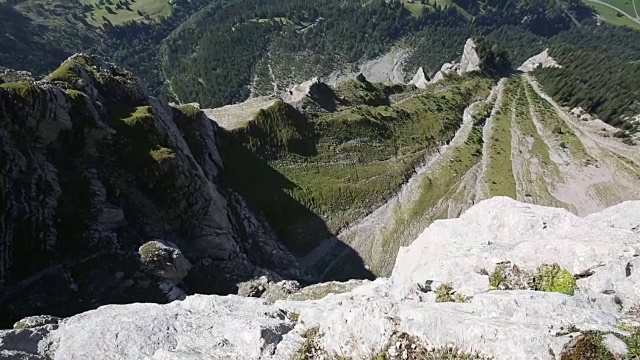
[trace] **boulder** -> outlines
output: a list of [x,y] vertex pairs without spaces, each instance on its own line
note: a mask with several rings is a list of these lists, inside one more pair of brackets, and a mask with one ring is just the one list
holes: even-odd
[[173,243],[161,240],[154,240],[146,243],[141,246],[138,251],[140,255],[142,264],[155,275],[161,278],[179,283],[186,277],[191,267],[191,263],[187,260],[182,252]]

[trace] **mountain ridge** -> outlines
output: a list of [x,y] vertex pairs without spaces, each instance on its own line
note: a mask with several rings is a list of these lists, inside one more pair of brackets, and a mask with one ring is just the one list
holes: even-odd
[[[480,202],[457,219],[441,220],[428,227],[413,244],[400,252],[391,278],[362,283],[345,292],[327,285],[325,292],[306,300],[282,298],[274,302],[234,296],[196,295],[166,305],[144,304],[110,305],[66,319],[36,317],[17,322],[15,330],[0,330],[4,355],[29,356],[34,359],[100,359],[113,356],[106,349],[116,348],[131,357],[257,359],[319,359],[324,358],[371,359],[392,359],[448,356],[458,359],[559,359],[597,354],[605,358],[634,358],[640,350],[637,345],[640,329],[633,307],[640,299],[637,292],[630,291],[638,282],[637,264],[640,245],[638,234],[628,228],[640,225],[637,214],[638,202],[626,202],[590,217],[580,218],[565,210],[520,203],[504,196]],[[592,250],[585,256],[584,247]]]

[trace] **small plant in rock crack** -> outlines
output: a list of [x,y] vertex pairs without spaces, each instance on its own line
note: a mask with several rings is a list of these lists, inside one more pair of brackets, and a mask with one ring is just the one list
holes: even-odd
[[451,283],[446,283],[448,284],[443,284],[437,287],[435,291],[436,295],[436,302],[451,302],[455,301],[453,296],[455,292]]
[[436,302],[455,302],[462,303],[467,302],[470,298],[465,296],[461,294],[457,294],[454,289],[452,283],[447,283],[441,285],[437,287],[435,291],[436,295]]
[[532,274],[529,286],[534,290],[549,292],[557,292],[569,295],[574,295],[576,283],[575,278],[567,270],[563,269],[557,264],[546,264],[541,266]]

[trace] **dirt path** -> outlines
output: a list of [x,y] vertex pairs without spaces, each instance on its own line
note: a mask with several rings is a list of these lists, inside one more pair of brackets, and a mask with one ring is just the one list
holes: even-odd
[[636,11],[636,17],[634,17],[622,10],[610,4],[597,0],[587,0],[587,1],[596,3],[601,5],[606,6],[622,14],[633,21],[640,24],[640,20],[638,17],[637,10],[635,10],[635,2],[636,1],[632,0],[632,2],[634,6],[634,11]]

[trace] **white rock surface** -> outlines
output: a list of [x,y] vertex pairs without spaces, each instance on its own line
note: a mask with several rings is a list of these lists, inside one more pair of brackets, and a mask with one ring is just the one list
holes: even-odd
[[640,202],[636,201],[629,201],[608,208],[598,213],[588,215],[585,219],[593,223],[600,224],[609,227],[621,229],[631,230],[637,233],[640,232]]
[[[393,332],[403,332],[420,339],[426,346],[441,347],[452,344],[466,351],[478,351],[498,359],[551,359],[550,352],[559,355],[572,336],[565,335],[570,327],[620,334],[618,326],[623,316],[622,310],[640,300],[640,236],[629,229],[636,223],[640,202],[627,202],[585,218],[580,218],[564,210],[521,203],[508,198],[499,197],[480,202],[457,219],[435,221],[411,246],[401,249],[391,278],[365,282],[348,292],[328,295],[322,299],[305,301],[279,300],[270,306],[261,299],[196,295],[166,305],[146,304],[110,305],[62,320],[57,324],[21,330],[0,331],[0,354],[23,354],[24,358],[65,360],[72,359],[290,359],[305,342],[303,333],[317,326],[321,335],[318,342],[329,355],[358,359],[369,358],[385,348]],[[501,261],[510,261],[527,271],[546,263],[557,263],[572,273],[587,276],[578,280],[575,296],[531,291],[488,291],[488,276],[477,273],[481,267],[491,271]],[[455,293],[474,296],[466,303],[436,303],[434,293],[425,288],[452,282]],[[625,349],[615,336],[607,336],[605,345],[613,352],[622,354]]]
[[423,68],[421,67],[420,67],[412,79],[409,83],[414,85],[415,86],[420,89],[426,89],[427,85],[429,84],[429,80],[425,73]]
[[369,81],[373,82],[399,84],[404,83],[403,67],[409,57],[411,50],[407,49],[394,49],[375,59],[371,60],[359,65],[356,69],[344,69],[334,71],[325,78],[324,82],[333,87],[335,87],[346,81],[356,78],[358,74],[363,74]]
[[562,66],[555,61],[549,54],[549,49],[545,49],[544,51],[539,54],[532,57],[525,61],[518,69],[519,71],[526,72],[530,72],[537,69],[542,68],[547,68],[551,67],[558,68],[562,68]]
[[312,79],[297,85],[292,86],[283,96],[282,98],[285,102],[290,103],[298,102],[308,96],[312,87],[313,86],[319,83],[319,79],[316,76]]
[[[577,216],[563,209],[545,207],[521,203],[506,197],[496,197],[472,207],[458,219],[437,221],[424,231],[410,247],[401,249],[391,279],[398,286],[408,291],[417,284],[423,284],[427,279],[453,283],[455,289],[468,295],[484,292],[488,289],[487,277],[478,273],[479,269],[484,268],[491,272],[498,262],[510,261],[525,270],[534,270],[538,265],[557,263],[573,274],[579,274],[622,259],[629,259],[640,254],[640,238],[631,231],[604,227]],[[635,207],[638,202],[627,202],[618,211],[628,207]]]
[[433,77],[429,83],[436,83],[444,79],[447,74],[455,72],[459,75],[462,75],[469,72],[480,70],[480,60],[476,50],[476,45],[473,39],[470,38],[466,41],[460,61],[457,63],[444,63],[441,68]]
[[480,70],[480,59],[476,51],[476,45],[473,39],[468,39],[465,44],[462,57],[461,58],[457,72],[460,75],[469,72]]
[[612,334],[607,334],[603,336],[603,345],[613,354],[622,358],[626,357],[629,351],[627,346],[624,341]]
[[202,109],[207,116],[207,117],[215,122],[221,127],[227,130],[232,130],[246,126],[255,116],[259,110],[268,108],[277,102],[277,98],[266,96],[263,97],[256,97],[237,104],[227,105],[219,108],[209,109]]

